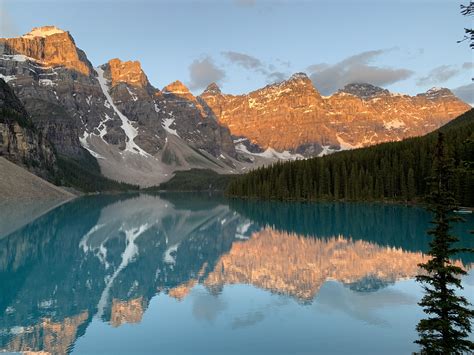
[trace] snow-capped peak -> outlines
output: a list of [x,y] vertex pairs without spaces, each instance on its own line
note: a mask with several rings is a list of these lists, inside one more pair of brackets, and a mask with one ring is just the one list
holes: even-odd
[[60,29],[55,26],[43,26],[45,27],[40,27],[34,28],[28,33],[23,36],[25,38],[32,38],[39,37],[43,38],[56,34],[64,33],[66,32]]
[[434,87],[430,88],[428,91],[427,89],[427,93],[431,93],[438,92],[444,90],[445,90],[445,88],[439,87]]
[[425,96],[432,99],[446,97],[446,98],[454,96],[453,95],[453,94],[449,89],[440,87],[434,87],[430,89],[423,95]]

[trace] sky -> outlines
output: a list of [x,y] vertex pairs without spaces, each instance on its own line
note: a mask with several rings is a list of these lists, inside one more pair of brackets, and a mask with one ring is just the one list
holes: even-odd
[[29,32],[34,26],[55,25],[70,32],[79,47],[86,52],[90,61],[96,66],[116,57],[125,60],[139,60],[151,83],[159,89],[176,80],[184,82],[197,95],[211,82],[216,82],[225,93],[239,94],[248,92],[285,79],[297,72],[306,72],[322,95],[329,95],[351,82],[367,82],[399,93],[416,94],[435,86],[448,87],[467,102],[474,103],[474,84],[473,53],[467,42],[457,43],[463,36],[465,27],[473,28],[472,19],[461,15],[459,7],[461,0],[285,0],[24,0],[0,0],[0,37],[14,37]]

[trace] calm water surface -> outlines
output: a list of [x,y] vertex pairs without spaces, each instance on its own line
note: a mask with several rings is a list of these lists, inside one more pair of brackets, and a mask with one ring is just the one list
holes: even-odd
[[[423,314],[416,304],[422,295],[419,285],[412,280],[418,271],[417,264],[423,261],[429,240],[425,233],[430,221],[429,213],[420,208],[373,204],[294,204],[242,201],[227,201],[218,197],[173,194],[159,197],[146,195],[102,196],[82,198],[58,207],[18,230],[0,239],[0,352],[41,351],[54,354],[406,354],[418,349],[412,343],[416,336],[415,325]],[[474,247],[474,237],[466,232],[474,227],[474,218],[467,215],[467,222],[454,228],[465,246]],[[474,303],[474,272],[470,271],[463,281],[465,295]],[[470,270],[474,264],[474,257],[462,254],[457,262]]]

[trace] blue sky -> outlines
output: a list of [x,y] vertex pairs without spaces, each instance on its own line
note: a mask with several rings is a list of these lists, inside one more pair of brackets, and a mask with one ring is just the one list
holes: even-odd
[[160,88],[177,79],[182,81],[198,94],[210,81],[217,81],[224,92],[237,94],[254,90],[269,83],[287,78],[293,73],[302,71],[310,75],[317,88],[326,96],[351,81],[361,82],[365,81],[399,92],[413,94],[424,91],[433,86],[442,86],[454,89],[467,85],[463,94],[472,92],[473,62],[472,52],[467,43],[457,43],[463,36],[463,27],[472,27],[472,19],[460,16],[458,0],[380,0],[376,1],[336,0],[309,1],[291,0],[203,0],[199,1],[105,0],[0,0],[0,37],[16,36],[27,32],[33,27],[52,24],[71,32],[78,46],[84,50],[94,65],[99,65],[115,57],[125,60],[139,60],[153,85]]

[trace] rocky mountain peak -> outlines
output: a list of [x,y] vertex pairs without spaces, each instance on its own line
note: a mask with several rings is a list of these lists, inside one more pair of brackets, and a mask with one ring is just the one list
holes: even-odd
[[188,104],[193,103],[198,109],[202,115],[205,115],[203,108],[196,98],[184,84],[181,81],[177,80],[164,87],[161,93],[166,100],[174,101],[176,102],[183,103],[183,102]]
[[300,95],[304,94],[320,96],[318,91],[314,86],[310,78],[304,72],[299,72],[292,75],[286,80],[269,86],[270,88],[274,88],[278,91],[283,90],[287,90],[289,89],[293,91],[299,92]]
[[122,82],[132,86],[135,86],[144,88],[150,85],[147,77],[142,69],[139,61],[122,61],[118,58],[114,58],[107,63],[110,70],[110,78],[112,87]]
[[65,31],[60,29],[55,26],[44,26],[42,27],[38,27],[34,28],[28,33],[22,36],[24,38],[34,38],[39,37],[44,38],[53,35],[57,34],[61,34],[68,33]]
[[418,95],[423,96],[428,99],[432,99],[451,98],[455,98],[454,94],[448,89],[447,88],[437,87],[433,87],[424,93]]
[[339,92],[351,94],[365,100],[384,95],[388,95],[391,93],[387,90],[373,85],[368,83],[349,83],[342,89],[337,92]]
[[214,83],[209,84],[205,90],[204,90],[202,94],[205,94],[218,95],[222,93],[219,87],[216,83],[212,82]]
[[302,81],[311,82],[310,78],[308,77],[306,73],[302,72],[297,72],[299,73],[295,73],[287,80],[290,81]]
[[164,87],[162,91],[163,91],[164,94],[174,94],[180,96],[185,96],[192,95],[188,88],[187,88],[181,81],[177,80],[173,82]]
[[278,96],[289,91],[296,92],[300,95],[315,95],[318,97],[320,96],[309,77],[303,72],[299,72],[294,74],[286,80],[265,86],[263,89],[259,89],[249,94],[255,94],[259,95],[263,93],[277,93]]
[[22,55],[45,66],[50,66],[54,67],[58,66],[73,70],[81,74],[88,76],[93,72],[92,66],[83,51],[76,47],[74,40],[69,33],[54,26],[37,27],[23,36],[14,38],[0,38],[0,56],[11,56]]

